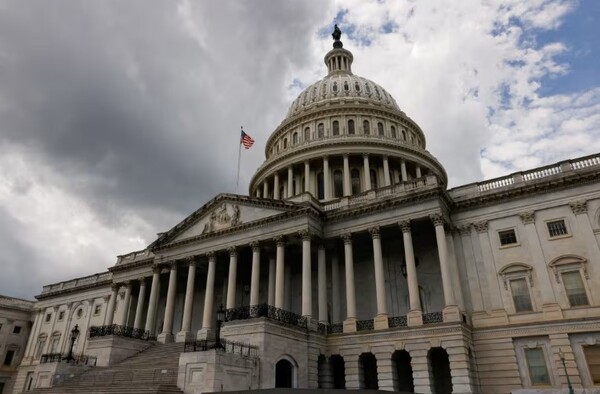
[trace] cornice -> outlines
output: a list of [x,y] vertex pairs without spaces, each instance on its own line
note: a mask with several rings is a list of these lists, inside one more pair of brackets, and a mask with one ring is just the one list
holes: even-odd
[[35,296],[36,300],[41,300],[50,298],[71,293],[83,291],[108,285],[112,284],[112,278],[102,281],[98,282],[80,286],[67,289],[59,290],[42,294]]
[[117,265],[108,268],[108,271],[110,271],[114,273],[134,269],[143,266],[147,265],[148,263],[152,264],[154,260],[154,257],[150,257],[129,263]]

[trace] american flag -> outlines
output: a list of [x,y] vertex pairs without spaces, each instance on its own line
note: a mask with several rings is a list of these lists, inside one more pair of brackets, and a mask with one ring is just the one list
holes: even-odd
[[249,149],[253,145],[255,141],[247,134],[244,131],[242,127],[241,132],[241,134],[240,143],[243,144],[245,149]]

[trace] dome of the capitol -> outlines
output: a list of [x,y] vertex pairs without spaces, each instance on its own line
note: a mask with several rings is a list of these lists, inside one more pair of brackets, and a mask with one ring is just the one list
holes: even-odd
[[423,181],[428,177],[435,177],[441,185],[447,185],[447,175],[440,163],[427,151],[425,135],[418,125],[401,110],[392,95],[375,82],[352,73],[353,54],[344,48],[340,39],[341,33],[336,25],[333,48],[323,58],[328,71],[324,78],[310,85],[292,102],[286,115],[270,136],[265,147],[266,160],[257,170],[250,183],[250,194],[264,198],[287,199],[308,192],[320,201],[326,201],[390,187],[418,179]]

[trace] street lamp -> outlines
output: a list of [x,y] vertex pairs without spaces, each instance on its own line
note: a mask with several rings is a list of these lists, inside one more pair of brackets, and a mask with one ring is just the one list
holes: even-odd
[[221,328],[222,325],[225,320],[225,310],[223,309],[223,305],[221,304],[219,309],[218,309],[216,313],[217,315],[216,336],[215,348],[223,348],[223,346],[221,342],[220,334]]
[[80,329],[79,331],[77,323],[72,330],[71,333],[71,343],[69,353],[67,357],[66,356],[66,361],[70,361],[74,359],[73,356],[73,350],[74,344],[78,337],[80,333]]
[[567,381],[568,389],[569,390],[568,393],[570,394],[574,394],[574,392],[573,388],[571,384],[569,375],[567,371],[564,355],[560,349],[559,352],[559,356],[561,360],[563,366]]

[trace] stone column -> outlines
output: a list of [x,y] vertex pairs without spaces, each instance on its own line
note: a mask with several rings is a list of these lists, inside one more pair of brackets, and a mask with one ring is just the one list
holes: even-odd
[[484,268],[485,282],[484,286],[486,287],[484,294],[489,301],[488,305],[491,307],[492,313],[497,316],[502,315],[508,324],[507,315],[503,305],[497,271],[494,260],[488,233],[488,221],[480,221],[472,224],[478,234],[479,246],[483,268]]
[[237,273],[237,251],[235,247],[228,248],[229,255],[230,253],[229,271],[227,288],[227,292],[226,307],[228,309],[235,308],[236,291]]
[[351,233],[346,233],[342,235],[343,243],[344,241],[346,285],[346,299],[347,313],[346,320],[344,321],[343,332],[356,332],[356,310],[355,287],[354,277],[353,256]]
[[422,315],[422,307],[420,303],[419,291],[414,254],[412,240],[410,221],[406,220],[399,223],[402,230],[406,268],[409,297],[410,310],[407,316],[407,324],[410,326],[421,325],[423,324]]
[[324,194],[325,200],[330,200],[331,198],[331,183],[329,166],[328,157],[324,155],[323,160],[323,165],[324,187]]
[[139,280],[140,284],[139,285],[138,297],[135,316],[134,323],[134,329],[142,329],[143,309],[145,300],[146,282],[145,278],[142,276]]
[[195,284],[196,262],[195,257],[190,257],[188,260],[189,265],[184,304],[184,308],[182,322],[181,331],[177,333],[176,340],[178,342],[184,342],[192,338],[191,327],[192,314],[193,308],[194,290]]
[[54,328],[57,320],[57,316],[59,308],[59,307],[60,306],[56,305],[51,307],[52,313],[52,321],[48,335],[42,354],[49,353],[50,348],[51,344],[52,334],[54,332]]
[[268,198],[268,182],[265,180],[263,183],[263,198]]
[[370,175],[369,156],[368,154],[363,154],[364,173],[365,185],[365,191],[367,191],[371,189],[372,188]]
[[[73,303],[68,303],[67,306],[67,317],[66,324],[64,324],[63,330],[60,341],[61,342],[59,348],[58,352],[62,353],[63,352],[65,347],[69,341],[68,336],[69,330],[75,310],[75,308],[73,308]],[[88,316],[88,318],[91,314],[91,312]]]
[[216,268],[216,255],[214,252],[210,252],[207,254],[208,260],[208,268],[205,291],[204,309],[203,316],[202,325],[202,329],[203,333],[198,335],[206,337],[210,334],[211,328],[212,330],[213,313],[215,272]]
[[419,178],[422,176],[421,171],[421,169],[419,165],[416,165],[416,177]]
[[[541,270],[533,270],[537,278],[537,283],[540,287],[540,292],[542,299],[542,311],[545,320],[555,320],[563,318],[562,310],[557,301],[551,283],[550,273],[546,268]],[[539,238],[535,223],[535,213],[533,211],[520,214],[520,217],[525,227],[531,255],[533,261],[546,261]]]
[[176,294],[177,270],[177,262],[170,262],[170,271],[167,294],[167,297],[165,309],[165,314],[162,333],[158,336],[157,340],[162,343],[173,342],[174,338],[172,331],[173,331],[173,322],[175,298]]
[[108,326],[113,324],[115,307],[116,303],[116,299],[118,295],[118,291],[120,286],[119,284],[113,283],[111,286],[112,291],[110,299],[108,305],[107,310],[104,321],[104,325]]
[[340,307],[341,303],[340,296],[340,288],[339,265],[338,255],[334,252],[331,257],[332,286],[332,322],[336,324],[341,322],[340,313]]
[[125,326],[127,325],[129,308],[130,304],[131,298],[132,285],[130,281],[125,281],[124,284],[126,289],[123,304],[123,308],[122,313],[120,317],[120,325]]
[[444,321],[460,321],[460,314],[454,298],[450,268],[448,261],[448,257],[445,232],[444,227],[444,220],[441,214],[432,214],[430,217],[435,227],[436,239],[440,263],[443,291],[445,303],[445,307],[443,311],[443,317]]
[[258,242],[252,242],[250,245],[252,249],[252,257],[251,280],[250,299],[249,306],[259,305],[260,276],[260,246]]
[[402,179],[400,179],[404,182],[408,180],[407,173],[406,165],[406,161],[405,160],[401,160],[401,175]]
[[157,266],[153,266],[153,274],[150,295],[145,328],[145,330],[150,332],[150,336],[154,334],[155,328],[156,313],[158,301],[159,293],[160,276],[161,268]]
[[280,199],[279,182],[279,177],[278,173],[275,173],[274,176],[274,184],[273,189],[274,187],[273,198],[276,199]]
[[600,246],[588,214],[587,200],[579,200],[568,203],[577,220],[578,226],[575,237],[581,236],[585,241],[584,245],[587,251],[587,255],[589,263],[587,269],[589,277],[592,278],[591,285],[589,289],[591,293],[591,298],[597,299],[599,293],[598,281],[594,278],[599,278],[597,262],[600,262]]
[[390,326],[388,324],[387,301],[385,287],[385,281],[381,243],[380,232],[380,227],[371,227],[369,231],[372,238],[374,262],[374,272],[376,288],[377,310],[377,315],[374,319],[374,329],[386,329]]
[[285,267],[285,241],[283,236],[278,236],[273,239],[276,243],[276,269],[275,292],[275,307],[280,309],[284,307],[284,295]]
[[304,191],[310,193],[310,165],[309,161],[305,161],[304,164],[304,174],[305,172],[304,179]]
[[350,176],[349,161],[349,157],[346,153],[343,156],[343,195],[346,196],[350,196],[352,191],[351,186]]
[[276,271],[276,261],[274,257],[270,256],[269,259],[269,266],[268,289],[268,305],[273,306],[275,305],[275,293]]
[[391,180],[389,167],[388,158],[387,156],[383,156],[384,179],[384,186],[390,186],[391,184]]
[[33,350],[32,350],[37,342],[39,334],[39,329],[40,329],[44,314],[42,310],[37,309],[37,313],[34,321],[24,355],[25,358],[28,359],[32,358],[32,354]]
[[312,278],[311,267],[312,266],[311,259],[311,235],[309,231],[303,231],[299,233],[302,238],[302,315],[308,317],[312,317]]
[[289,198],[293,196],[294,194],[293,175],[293,169],[290,165],[290,167],[288,167],[287,192],[287,197]]
[[325,246],[321,243],[318,247],[318,310],[319,322],[324,323],[328,323],[327,298],[327,284],[326,261],[326,257]]

